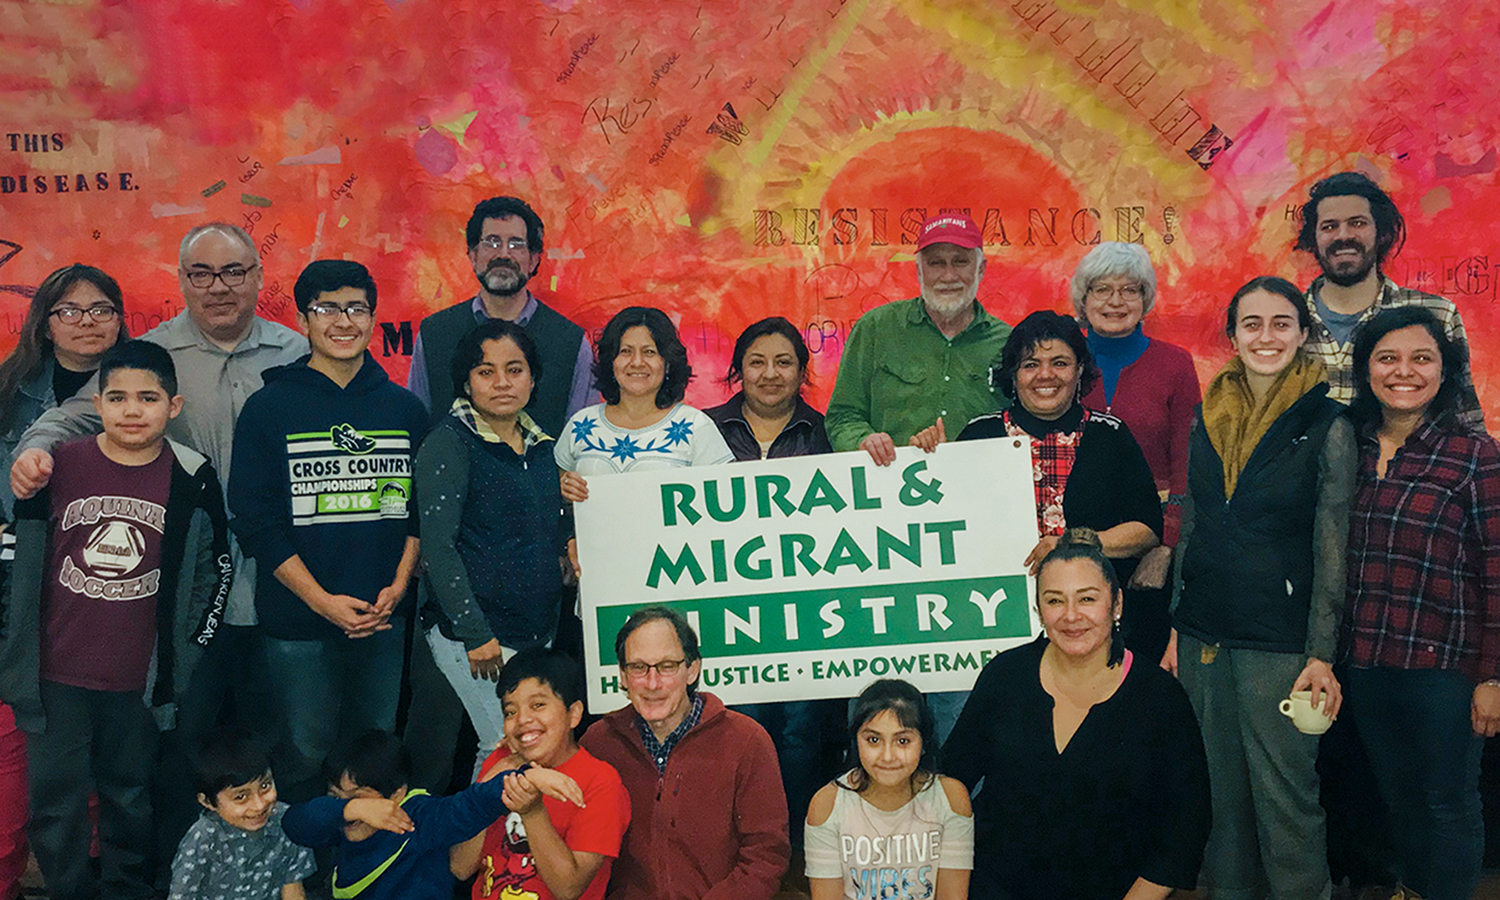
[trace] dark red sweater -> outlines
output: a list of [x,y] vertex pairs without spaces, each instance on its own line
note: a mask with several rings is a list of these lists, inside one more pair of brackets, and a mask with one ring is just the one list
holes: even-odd
[[607,715],[588,729],[580,744],[593,755],[615,767],[631,797],[631,821],[611,877],[606,900],[769,900],[778,890],[789,863],[788,814],[776,753],[768,733],[752,719],[727,709],[718,698],[703,691],[705,706],[699,724],[687,732],[671,752],[664,777],[659,775],[638,731],[638,714],[629,706]]
[[[1120,371],[1112,402],[1106,404],[1102,380],[1097,381],[1083,400],[1084,407],[1109,413],[1124,421],[1144,454],[1158,489],[1180,498],[1186,492],[1188,438],[1201,397],[1201,391],[1192,357],[1185,349],[1153,338],[1140,358]],[[1180,522],[1180,506],[1174,502],[1164,509],[1165,529],[1162,542],[1170,547],[1176,544]]]

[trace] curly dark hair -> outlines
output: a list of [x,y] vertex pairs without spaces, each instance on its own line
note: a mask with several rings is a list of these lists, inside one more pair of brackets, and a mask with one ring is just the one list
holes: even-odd
[[1422,327],[1434,338],[1441,357],[1443,380],[1426,413],[1426,420],[1451,423],[1459,408],[1461,397],[1461,380],[1458,374],[1467,370],[1469,363],[1466,347],[1448,336],[1442,324],[1431,310],[1418,306],[1404,306],[1383,310],[1358,328],[1353,345],[1353,370],[1355,377],[1355,396],[1350,405],[1349,416],[1360,427],[1380,423],[1383,414],[1382,408],[1370,385],[1369,366],[1376,345],[1390,333],[1412,326]]
[[492,218],[520,217],[526,226],[528,248],[532,254],[539,254],[543,248],[544,226],[538,214],[523,200],[513,197],[491,197],[477,204],[466,226],[467,248],[472,251],[478,244],[482,235],[484,220]]
[[990,377],[992,389],[997,390],[1014,402],[1018,400],[1015,376],[1022,362],[1040,343],[1059,339],[1071,348],[1076,358],[1079,369],[1078,398],[1086,395],[1100,374],[1084,335],[1075,319],[1052,311],[1043,310],[1030,313],[1015,326],[1004,345],[998,362],[991,370]]
[[1389,253],[1399,253],[1406,236],[1404,220],[1399,210],[1387,194],[1368,177],[1357,172],[1340,172],[1322,179],[1315,183],[1309,191],[1309,199],[1298,209],[1299,231],[1293,248],[1316,255],[1316,232],[1318,204],[1324,199],[1341,196],[1357,196],[1365,198],[1369,202],[1376,229],[1377,260],[1382,266]]
[[645,327],[649,332],[665,365],[663,379],[655,400],[656,408],[665,409],[682,400],[692,373],[686,348],[681,341],[672,322],[663,311],[651,307],[629,307],[616,314],[606,325],[597,344],[593,373],[596,386],[607,403],[612,405],[620,402],[621,392],[613,370],[614,360],[618,355],[625,332],[634,327]]

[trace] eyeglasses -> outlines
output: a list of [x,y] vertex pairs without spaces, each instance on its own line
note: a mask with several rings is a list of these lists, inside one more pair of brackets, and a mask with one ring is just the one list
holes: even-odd
[[373,310],[368,306],[357,304],[344,307],[328,304],[309,304],[307,308],[307,315],[322,322],[337,322],[341,316],[346,316],[351,323],[358,325],[368,322],[372,316]]
[[1117,288],[1113,286],[1101,283],[1093,283],[1088,290],[1089,296],[1098,300],[1105,300],[1117,294],[1124,300],[1132,301],[1141,299],[1143,295],[1142,287],[1137,284],[1129,284]]
[[653,669],[663,677],[671,677],[686,663],[685,659],[668,659],[652,664],[637,661],[622,664],[621,667],[627,676],[637,679],[643,678]]
[[479,240],[478,244],[493,250],[505,249],[512,252],[528,248],[528,240],[518,237],[511,237],[507,239],[494,235],[487,235]]
[[249,272],[258,267],[258,265],[252,265],[248,267],[232,266],[217,271],[201,269],[183,270],[186,278],[193,287],[200,289],[210,288],[216,278],[222,281],[225,286],[229,288],[237,287],[243,284]]
[[81,322],[85,313],[95,322],[107,322],[115,318],[118,314],[118,310],[112,306],[103,305],[86,308],[71,306],[65,306],[53,309],[49,312],[49,316],[54,316],[66,324],[77,324]]

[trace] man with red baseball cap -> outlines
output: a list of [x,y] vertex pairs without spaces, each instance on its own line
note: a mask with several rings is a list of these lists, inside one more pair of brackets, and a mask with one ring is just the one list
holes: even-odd
[[1010,326],[988,313],[977,301],[977,289],[985,270],[982,233],[971,217],[954,211],[927,218],[920,231],[916,263],[921,296],[885,304],[863,314],[849,334],[827,412],[826,429],[835,452],[864,448],[879,466],[894,462],[895,448],[940,419],[960,429],[972,418],[1002,408],[1006,399],[991,390],[989,372],[1010,333]]

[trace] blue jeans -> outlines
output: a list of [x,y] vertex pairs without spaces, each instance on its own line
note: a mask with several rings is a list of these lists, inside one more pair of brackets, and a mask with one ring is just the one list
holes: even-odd
[[[485,760],[504,737],[504,718],[501,701],[496,694],[497,682],[471,676],[467,652],[462,643],[446,638],[437,626],[432,626],[425,634],[435,665],[448,681],[468,714],[478,739],[474,769],[471,777],[477,777]],[[517,651],[502,645],[502,661],[508,661]]]
[[402,680],[405,623],[398,618],[391,629],[364,638],[300,641],[265,638],[265,648],[272,685],[284,717],[284,759],[278,761],[276,773],[282,799],[295,803],[321,795],[326,791],[320,775],[323,761],[341,743],[369,729],[393,730]]
[[1473,683],[1459,671],[1351,667],[1344,674],[1346,712],[1352,717],[1367,750],[1378,786],[1390,810],[1389,826],[1401,882],[1429,900],[1467,900],[1477,885],[1483,851],[1484,829],[1478,783],[1483,739],[1473,733],[1471,713]]
[[[42,680],[38,688],[46,720],[44,731],[26,734],[30,807],[29,837],[50,896],[56,900],[91,900],[96,896],[125,900],[153,898],[151,864],[153,836],[150,784],[159,731],[139,692],[96,691]],[[92,874],[89,856],[92,830],[89,811],[91,792],[99,799],[100,874]]]

